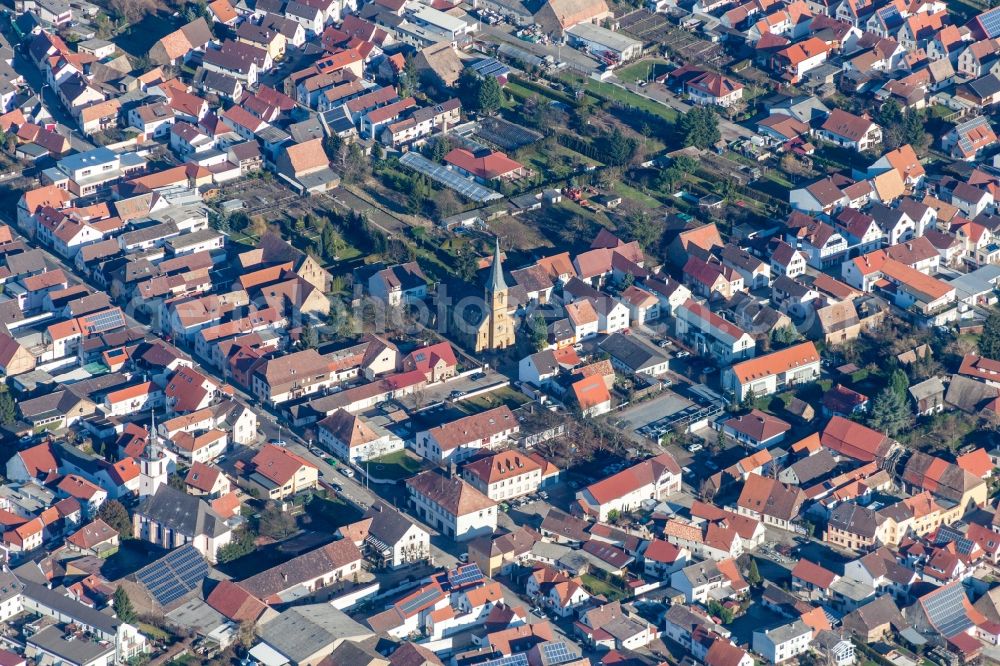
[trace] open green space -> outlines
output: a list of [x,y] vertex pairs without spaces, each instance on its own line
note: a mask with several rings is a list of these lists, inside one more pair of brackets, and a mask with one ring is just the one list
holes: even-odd
[[667,61],[659,58],[651,58],[632,63],[616,70],[616,74],[619,79],[623,81],[648,80],[665,73],[669,67]]
[[411,477],[420,471],[422,466],[420,461],[411,455],[405,450],[400,450],[368,461],[366,468],[371,476],[380,479],[386,479],[397,480]]
[[582,574],[581,579],[584,588],[593,595],[602,595],[609,601],[621,600],[627,597],[626,592],[622,589],[613,585],[590,574]]
[[609,83],[597,81],[591,79],[586,82],[585,87],[587,91],[602,99],[618,102],[649,113],[671,123],[675,122],[680,114],[675,110],[654,100],[642,96]]
[[471,414],[477,413],[505,405],[513,409],[529,401],[527,397],[512,387],[506,386],[488,393],[461,400],[457,406]]

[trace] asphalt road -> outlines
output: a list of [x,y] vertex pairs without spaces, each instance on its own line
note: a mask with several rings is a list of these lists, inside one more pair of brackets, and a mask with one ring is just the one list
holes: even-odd
[[48,85],[44,76],[22,53],[16,52],[12,65],[13,69],[20,74],[34,91],[40,91],[47,110],[57,124],[58,133],[68,138],[72,148],[82,152],[96,147],[87,140],[75,129],[76,121],[67,111],[52,88]]

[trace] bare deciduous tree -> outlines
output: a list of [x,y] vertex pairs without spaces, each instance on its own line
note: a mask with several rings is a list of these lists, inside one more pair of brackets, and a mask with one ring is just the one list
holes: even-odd
[[155,10],[156,6],[154,0],[109,0],[109,7],[114,14],[123,19],[130,24],[134,24],[140,21]]

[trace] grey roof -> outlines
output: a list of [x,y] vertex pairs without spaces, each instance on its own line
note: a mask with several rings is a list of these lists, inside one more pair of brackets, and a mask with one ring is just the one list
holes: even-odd
[[508,289],[503,276],[503,272],[501,260],[501,253],[499,243],[499,239],[497,236],[496,240],[494,256],[486,286],[487,291],[491,293]]
[[832,471],[836,467],[837,463],[830,451],[826,449],[821,450],[793,464],[790,468],[795,474],[800,484],[805,484],[821,477]]
[[292,607],[258,629],[258,633],[263,641],[295,663],[302,663],[325,648],[332,645],[335,650],[342,641],[350,639],[361,640],[374,636],[373,632],[353,620],[341,611],[327,604],[315,604]]
[[192,537],[203,534],[216,538],[229,530],[223,518],[201,499],[166,485],[161,485],[155,494],[147,498],[135,512],[186,536]]
[[70,391],[66,390],[60,390],[20,402],[19,405],[22,417],[31,420],[39,420],[60,414],[64,415],[80,401],[79,397]]
[[289,125],[287,129],[293,141],[299,143],[316,138],[322,138],[326,135],[322,124],[317,116],[313,116],[308,119]]
[[935,376],[913,385],[908,389],[911,396],[918,401],[938,395],[943,395],[945,390],[944,384],[940,376]]
[[116,153],[105,147],[99,147],[91,150],[75,154],[62,158],[58,163],[59,168],[67,174],[74,170],[115,161],[119,158]]
[[121,623],[117,618],[89,607],[65,595],[65,589],[52,589],[32,581],[25,577],[17,575],[24,587],[23,595],[39,606],[59,613],[62,619],[68,618],[74,623],[107,636],[115,636]]
[[975,95],[983,99],[987,99],[1000,92],[1000,78],[993,74],[988,75],[970,82],[966,85]]
[[44,271],[46,267],[44,255],[39,249],[33,249],[22,253],[7,256],[7,267],[11,272],[13,276],[15,276]]
[[175,250],[193,246],[203,242],[215,239],[223,235],[222,233],[212,228],[206,228],[196,231],[190,232],[173,237],[167,240],[165,244],[169,247]]
[[5,602],[17,596],[20,592],[22,588],[22,584],[14,574],[8,571],[0,571],[0,602]]
[[962,300],[993,291],[1000,280],[1000,266],[988,264],[969,273],[963,274],[948,282],[949,286],[956,288],[956,299]]
[[56,655],[71,664],[88,664],[113,655],[116,649],[114,643],[108,641],[99,642],[74,635],[68,640],[65,632],[55,625],[49,625],[26,640],[28,644],[37,646],[46,652]]
[[829,526],[851,533],[870,538],[874,536],[880,521],[875,511],[851,502],[845,502],[836,506],[829,517]]
[[373,519],[369,529],[369,534],[384,543],[390,545],[397,543],[415,523],[399,511],[383,502],[374,502],[364,517]]
[[792,622],[767,630],[754,632],[755,635],[764,634],[775,644],[779,644],[807,633],[811,634],[812,630],[802,619],[797,619]]
[[610,355],[624,365],[634,371],[640,371],[668,361],[668,357],[659,350],[636,339],[632,336],[627,336],[620,333],[613,333],[599,344],[600,349]]
[[1000,395],[1000,390],[995,387],[963,375],[953,374],[950,379],[945,397],[945,402],[956,407],[961,410],[970,413],[978,412],[986,403]]
[[163,222],[125,233],[120,236],[120,243],[122,247],[126,248],[133,245],[170,237],[178,235],[179,231],[177,224],[173,222]]
[[192,599],[166,614],[167,619],[179,626],[193,629],[201,635],[205,635],[213,631],[222,625],[227,623],[228,619],[201,599]]

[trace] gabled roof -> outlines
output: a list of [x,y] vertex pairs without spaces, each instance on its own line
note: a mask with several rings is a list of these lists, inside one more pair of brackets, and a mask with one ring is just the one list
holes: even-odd
[[738,363],[732,366],[731,370],[741,384],[746,384],[758,379],[781,373],[788,372],[798,367],[819,361],[819,354],[813,342],[804,342],[763,356]]
[[892,440],[885,435],[863,425],[840,416],[833,416],[821,435],[821,441],[823,446],[839,454],[864,462],[871,462],[885,457],[890,451],[893,445]]

